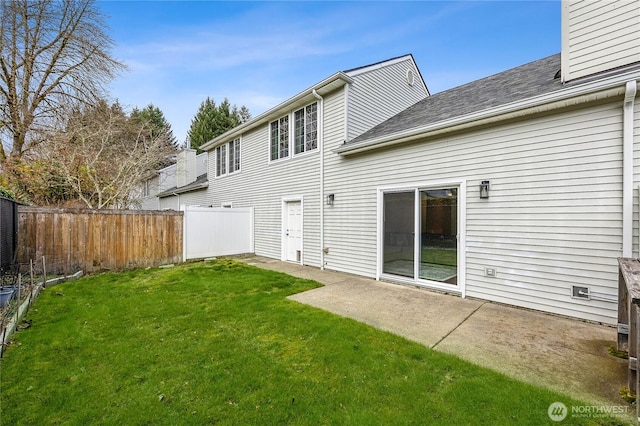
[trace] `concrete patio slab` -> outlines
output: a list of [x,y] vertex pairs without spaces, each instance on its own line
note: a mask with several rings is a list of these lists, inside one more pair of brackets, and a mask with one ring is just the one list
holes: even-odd
[[437,350],[456,355],[464,359],[527,382],[546,387],[601,405],[623,405],[619,392],[620,388],[626,385],[627,361],[611,356],[608,352],[608,347],[615,344],[616,332],[614,328],[528,310],[485,302],[468,320],[462,323],[434,348]]
[[326,286],[291,296],[290,299],[366,323],[377,328],[395,333],[439,351],[445,352],[520,380],[559,391],[597,405],[616,406],[627,406],[630,414],[636,411],[621,399],[618,390],[627,384],[627,361],[609,355],[607,348],[615,345],[617,335],[614,327],[473,299],[383,282],[357,276],[284,262],[257,256],[238,259],[253,265],[320,282]]
[[339,284],[319,288],[291,296],[290,299],[314,306],[328,311],[366,323],[380,329],[394,333],[431,347],[438,343],[442,338],[450,333],[483,303],[479,301],[467,301],[457,297],[384,283],[360,278],[351,277]]

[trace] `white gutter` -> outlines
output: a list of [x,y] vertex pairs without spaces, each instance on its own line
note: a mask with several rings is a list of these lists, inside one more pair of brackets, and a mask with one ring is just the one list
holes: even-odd
[[[163,191],[156,196],[159,198],[164,198],[194,191],[202,189],[208,188],[210,182],[206,181],[208,182],[203,182],[196,185],[191,184],[186,185],[182,187],[172,190],[172,192]],[[190,187],[189,185],[194,185]]]
[[323,130],[324,124],[323,117],[324,101],[323,97],[319,95],[314,88],[312,91],[313,96],[319,101],[318,114],[318,140],[320,160],[319,169],[320,176],[319,177],[319,186],[320,196],[319,200],[320,204],[320,258],[321,262],[320,269],[324,270],[325,261],[324,240],[324,211],[325,207],[324,194],[324,149]]
[[633,80],[626,83],[625,94],[623,105],[623,230],[622,234],[623,238],[622,253],[622,257],[632,257],[633,253],[632,242],[633,238],[633,159],[634,155],[633,136],[634,125],[633,121],[634,117],[634,107],[637,90],[637,82]]
[[520,101],[446,120],[406,130],[353,144],[345,144],[333,151],[338,154],[348,155],[423,138],[435,136],[510,119],[516,118],[570,106],[622,96],[625,92],[623,85],[630,78],[638,78],[638,71],[633,71],[625,74],[575,86]]
[[242,124],[207,142],[200,147],[201,150],[207,151],[221,143],[240,136],[244,133],[256,127],[269,122],[297,105],[307,103],[305,99],[313,95],[313,92],[325,90],[329,91],[333,90],[339,86],[353,82],[352,78],[342,72],[338,72],[316,84],[252,119]]

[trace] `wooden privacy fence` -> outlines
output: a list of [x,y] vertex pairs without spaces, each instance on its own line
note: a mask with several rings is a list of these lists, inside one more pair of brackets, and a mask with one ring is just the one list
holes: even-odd
[[65,209],[19,206],[18,211],[18,243],[17,262],[26,264],[32,259],[39,259],[44,256],[47,262],[47,271],[56,274],[71,274],[79,270],[89,273],[102,270],[119,270],[137,267],[150,267],[170,263],[178,263],[182,261],[183,249],[183,212],[169,211],[101,210],[75,209]]

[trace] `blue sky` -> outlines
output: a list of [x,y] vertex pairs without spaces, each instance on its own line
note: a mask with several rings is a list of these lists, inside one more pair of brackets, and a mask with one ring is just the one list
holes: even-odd
[[108,31],[117,45],[112,54],[130,68],[110,85],[111,96],[127,107],[143,107],[152,102],[162,110],[179,141],[184,141],[192,119],[202,101],[208,96],[219,102],[226,98],[233,104],[247,106],[254,117],[336,72],[353,68],[412,53],[430,91],[434,93],[559,52],[561,1],[414,1],[408,2],[360,1],[288,2],[152,1],[102,1],[97,4],[107,17]]

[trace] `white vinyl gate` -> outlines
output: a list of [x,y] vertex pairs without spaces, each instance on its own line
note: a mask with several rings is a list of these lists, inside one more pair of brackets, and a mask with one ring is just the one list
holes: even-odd
[[184,212],[184,229],[183,256],[184,260],[205,258],[219,256],[248,253],[254,253],[253,228],[253,208],[216,208],[187,206],[180,209]]

